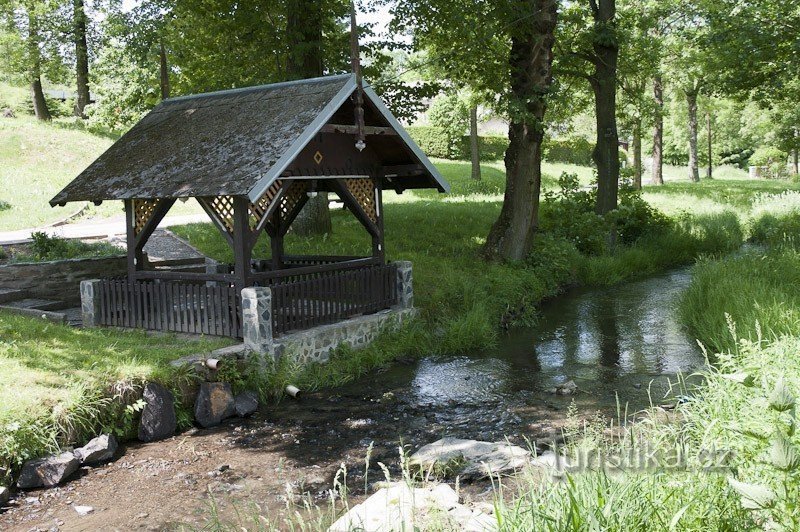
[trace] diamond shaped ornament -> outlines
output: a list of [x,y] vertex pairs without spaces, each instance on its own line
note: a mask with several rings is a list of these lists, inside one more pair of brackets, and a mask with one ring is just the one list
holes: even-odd
[[317,165],[318,165],[322,162],[323,158],[323,156],[321,152],[320,151],[316,151],[316,152],[313,157],[313,158]]

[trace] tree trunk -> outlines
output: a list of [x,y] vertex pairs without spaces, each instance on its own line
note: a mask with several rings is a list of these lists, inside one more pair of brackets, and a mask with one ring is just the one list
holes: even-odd
[[706,114],[707,138],[707,154],[708,158],[707,173],[707,179],[713,179],[713,156],[712,139],[713,141],[712,132],[712,126],[710,114],[710,111],[707,111]]
[[641,130],[641,119],[637,119],[633,132],[633,144],[632,148],[633,152],[633,163],[634,169],[633,184],[634,190],[641,190],[642,186],[642,153]]
[[504,200],[500,214],[490,231],[484,249],[486,256],[511,260],[523,260],[529,254],[538,223],[539,198],[541,183],[541,148],[544,132],[545,97],[552,82],[552,50],[557,17],[557,0],[529,0],[524,4],[527,12],[536,14],[525,24],[516,26],[512,32],[509,59],[512,100],[510,105],[509,146],[505,153],[506,181]]
[[697,108],[697,100],[698,92],[694,89],[685,92],[688,108],[689,145],[689,160],[688,171],[689,177],[692,182],[699,182],[698,151],[698,131]]
[[90,99],[89,84],[89,63],[87,39],[87,18],[85,10],[84,0],[73,0],[73,29],[75,46],[76,62],[76,82],[77,94],[74,112],[76,117],[85,118],[85,108],[89,103]]
[[28,11],[27,15],[28,19],[29,28],[27,40],[27,45],[29,57],[29,80],[34,112],[37,119],[45,121],[50,121],[52,117],[49,111],[42,87],[41,78],[41,55],[39,47],[39,41],[40,37],[38,20],[34,14]]
[[798,152],[798,148],[794,148],[793,151],[793,169],[794,175],[799,175],[800,173],[800,160]]
[[[288,0],[286,29],[289,46],[289,53],[287,63],[288,79],[301,79],[317,77],[323,75],[322,50],[322,0]],[[321,192],[309,199],[292,225],[293,231],[301,235],[319,235],[331,232],[332,226],[327,192]]]
[[478,132],[477,109],[477,105],[473,105],[470,110],[470,138],[471,174],[472,180],[481,180],[480,153]]
[[[597,129],[597,135],[593,158],[597,168],[598,179],[596,213],[603,215],[617,208],[619,177],[619,147],[616,117],[616,106],[618,45],[615,38],[609,36],[603,39],[597,39],[593,42],[594,60],[594,71],[591,82],[594,93]],[[599,0],[593,11],[595,23],[598,27],[606,27],[613,23],[615,16],[615,0]]]
[[657,107],[656,112],[654,130],[652,156],[653,158],[651,182],[656,185],[664,185],[663,174],[663,115],[664,103],[662,79],[660,75],[656,75],[653,82],[654,97]]
[[160,91],[162,100],[169,98],[171,90],[167,57],[166,49],[163,40],[159,41],[160,85]]

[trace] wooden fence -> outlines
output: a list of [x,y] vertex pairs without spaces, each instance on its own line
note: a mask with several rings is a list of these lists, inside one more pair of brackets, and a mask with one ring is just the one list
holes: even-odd
[[203,284],[179,282],[166,282],[130,281],[124,280],[102,280],[100,284],[100,309],[98,321],[101,325],[142,328],[146,329],[234,337],[242,337],[241,312],[241,296],[234,287],[228,285],[210,286]]
[[[196,282],[108,279],[100,281],[98,325],[138,328],[242,338],[241,295],[233,285],[218,283],[215,287]],[[397,303],[398,298],[396,282],[397,268],[394,264],[362,266],[348,269],[301,274],[262,281],[272,290],[273,334],[277,335],[292,331],[336,322],[354,316],[371,313],[388,308]]]
[[303,279],[272,284],[273,333],[278,334],[336,322],[354,316],[376,312],[396,304],[398,298],[396,285],[397,267],[393,264],[362,267],[357,269],[306,275]]

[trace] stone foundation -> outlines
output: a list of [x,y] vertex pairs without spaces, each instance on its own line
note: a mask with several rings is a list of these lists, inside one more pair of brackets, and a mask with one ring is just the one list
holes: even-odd
[[398,328],[402,323],[418,314],[417,309],[411,308],[404,309],[398,308],[393,308],[373,314],[356,317],[333,324],[320,326],[311,329],[299,331],[276,338],[270,353],[275,359],[279,357],[289,357],[295,362],[301,364],[327,362],[332,352],[340,345],[347,345],[356,349],[367,347],[381,332]]

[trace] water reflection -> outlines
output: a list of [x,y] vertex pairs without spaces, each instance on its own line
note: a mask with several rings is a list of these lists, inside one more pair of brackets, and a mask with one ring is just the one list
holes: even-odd
[[[704,359],[696,343],[684,333],[675,318],[675,303],[690,281],[688,270],[679,271],[608,289],[577,291],[555,299],[544,306],[537,327],[513,331],[493,350],[448,357],[429,357],[414,364],[395,367],[377,377],[373,376],[354,384],[355,391],[379,392],[377,388],[395,390],[404,405],[424,410],[426,416],[444,429],[467,433],[492,427],[501,430],[518,422],[525,426],[564,410],[573,400],[579,408],[601,410],[613,415],[618,401],[635,410],[661,400],[668,389],[668,380],[679,372],[689,373],[703,365]],[[570,379],[577,383],[581,392],[574,396],[559,396],[551,393],[552,388]]]

